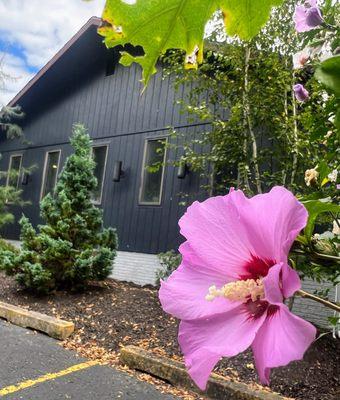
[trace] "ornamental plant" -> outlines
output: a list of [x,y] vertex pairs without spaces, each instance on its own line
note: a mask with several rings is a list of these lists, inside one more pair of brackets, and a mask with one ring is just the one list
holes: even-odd
[[[339,141],[340,113],[340,58],[339,53],[340,35],[340,3],[327,1],[321,2],[310,0],[303,3],[298,2],[295,9],[294,19],[297,36],[299,40],[294,64],[296,80],[300,80],[306,75],[312,76],[308,92],[303,85],[299,83],[294,86],[296,98],[300,101],[300,114],[305,116],[300,120],[309,126],[311,140],[318,144],[318,156],[310,158],[308,167],[305,172],[305,183],[307,190],[299,190],[305,194],[299,197],[309,212],[309,221],[303,235],[299,235],[292,256],[298,269],[306,276],[319,280],[326,280],[337,286],[340,282],[340,244],[339,229],[340,225],[339,216],[340,212],[339,179],[338,175],[340,151]],[[315,103],[322,104],[323,118],[318,121],[313,118],[315,111]],[[340,314],[335,314],[331,320],[335,326],[340,320]],[[334,335],[340,331],[334,326]],[[319,225],[318,232],[314,232],[314,227]]]
[[[296,6],[294,18],[297,31],[306,37],[297,36],[291,29],[293,18],[289,12],[284,16],[271,8],[282,5],[283,1],[244,0],[232,1],[157,0],[150,2],[119,0],[107,0],[103,16],[105,23],[99,31],[108,47],[129,43],[144,48],[143,56],[134,57],[123,49],[121,63],[128,66],[134,61],[143,67],[142,81],[147,84],[156,67],[159,57],[174,49],[183,51],[184,67],[195,70],[203,61],[204,26],[218,9],[223,19],[224,40],[231,44],[233,40],[229,37],[238,36],[234,42],[244,50],[244,61],[235,78],[243,74],[241,105],[231,113],[238,125],[241,135],[237,143],[240,152],[232,160],[237,166],[236,184],[250,193],[266,191],[279,179],[297,193],[306,192],[319,177],[323,193],[310,193],[299,202],[290,191],[282,187],[275,187],[268,193],[247,198],[240,189],[225,196],[212,197],[202,203],[195,202],[180,220],[181,233],[187,240],[179,249],[182,257],[181,266],[161,285],[160,298],[164,310],[180,319],[179,340],[190,375],[200,388],[204,389],[210,373],[220,358],[233,356],[251,346],[261,382],[269,384],[270,369],[302,358],[305,351],[315,338],[316,330],[311,324],[292,314],[284,302],[296,294],[319,302],[339,313],[340,306],[302,291],[298,272],[302,263],[319,271],[322,263],[326,277],[333,277],[335,283],[339,274],[339,255],[329,254],[329,250],[313,248],[312,237],[316,221],[326,212],[333,216],[337,229],[339,209],[335,190],[339,143],[336,129],[339,125],[339,44],[338,3],[325,0],[321,9],[316,0],[308,0]],[[259,114],[255,103],[253,114],[251,96],[252,84],[249,80],[252,55],[261,50],[277,52],[286,68],[281,78],[289,71],[283,80],[283,112],[278,113],[276,122],[282,127],[279,138],[289,142],[285,154],[292,168],[288,179],[285,164],[277,169],[281,175],[268,182],[262,176],[253,117]],[[275,24],[266,25],[261,33],[268,42],[259,44],[255,38],[272,12],[273,16],[287,20],[287,27],[280,27],[282,35],[278,38]],[[292,70],[289,64],[292,49],[309,42],[311,49],[303,49],[293,60],[295,69],[311,65],[309,61],[312,54],[318,54],[317,62],[312,69]],[[306,176],[307,188],[296,185],[304,179],[299,164],[300,159],[318,161]],[[261,100],[276,109],[279,97],[271,103],[260,91]],[[231,68],[234,60],[228,54],[223,61],[223,67]],[[198,108],[194,111],[210,120],[206,107]],[[225,121],[220,119],[218,129],[213,125],[214,132],[223,133]],[[331,59],[323,60],[328,44],[332,53]],[[302,141],[299,132],[301,125],[309,136]],[[209,72],[217,76],[221,72],[218,68]],[[210,159],[214,165],[220,161],[217,156]],[[318,151],[321,145],[328,146],[328,151]],[[321,111],[325,118],[313,118]],[[252,149],[250,161],[247,157],[248,148]],[[338,251],[337,239],[332,250]],[[269,74],[265,77],[270,89]],[[330,197],[323,197],[325,193],[331,193]],[[291,7],[292,1],[285,1]]]
[[300,231],[306,226],[308,214],[304,206],[298,202],[292,193],[282,187],[275,187],[269,193],[255,196],[249,199],[240,190],[232,191],[226,196],[213,197],[201,203],[196,202],[191,205],[179,222],[181,233],[187,240],[179,248],[182,258],[182,263],[166,282],[162,282],[159,297],[164,310],[181,320],[179,331],[179,341],[190,376],[200,388],[204,391],[210,373],[221,357],[232,357],[251,346],[261,382],[269,385],[270,368],[286,365],[293,360],[299,360],[316,337],[316,330],[311,324],[292,314],[283,301],[301,289],[301,283],[297,272],[288,265],[289,250]]
[[116,255],[117,237],[115,230],[111,228],[103,229],[102,210],[94,205],[91,199],[92,194],[96,187],[97,181],[94,175],[95,163],[91,154],[91,140],[83,125],[74,125],[71,141],[74,152],[67,160],[58,180],[55,191],[45,196],[40,205],[41,217],[45,222],[44,226],[39,224],[37,233],[27,218],[23,216],[20,221],[22,246],[19,254],[8,252],[0,252],[1,263],[7,274],[14,275],[19,283],[24,287],[39,293],[46,293],[56,289],[67,289],[76,290],[83,289],[88,281],[105,279],[111,272],[114,259]]

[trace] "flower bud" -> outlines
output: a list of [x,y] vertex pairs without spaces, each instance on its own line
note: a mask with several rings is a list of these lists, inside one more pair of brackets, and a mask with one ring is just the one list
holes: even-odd
[[309,97],[309,93],[304,87],[302,84],[295,84],[293,88],[296,99],[301,102],[305,102]]

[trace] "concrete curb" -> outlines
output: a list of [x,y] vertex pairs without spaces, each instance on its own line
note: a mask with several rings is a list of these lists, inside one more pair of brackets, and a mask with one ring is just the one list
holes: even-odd
[[122,362],[131,368],[146,372],[152,375],[167,381],[176,386],[181,386],[204,395],[212,399],[221,400],[281,400],[288,399],[275,393],[267,392],[263,390],[252,388],[250,386],[240,382],[233,382],[217,374],[211,374],[206,392],[201,392],[191,379],[186,371],[184,364],[164,357],[158,356],[151,352],[134,346],[128,346],[121,349],[121,353],[120,358]]
[[26,328],[31,328],[43,332],[56,339],[63,340],[69,337],[74,331],[74,323],[69,322],[45,315],[37,312],[31,311],[6,303],[0,302],[0,317],[16,325]]

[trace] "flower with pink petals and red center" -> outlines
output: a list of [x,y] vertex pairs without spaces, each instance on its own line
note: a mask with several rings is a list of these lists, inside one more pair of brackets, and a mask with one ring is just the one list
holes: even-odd
[[196,202],[191,205],[179,222],[181,233],[187,240],[180,247],[182,262],[178,269],[161,285],[159,296],[164,310],[181,320],[179,331],[179,341],[189,373],[199,387],[204,389],[211,372],[220,358],[234,356],[252,346],[256,365],[261,381],[268,385],[271,368],[286,365],[291,361],[301,359],[305,351],[315,338],[316,329],[309,323],[291,313],[284,303],[285,299],[293,295],[301,286],[298,274],[288,264],[288,252],[297,235],[305,225],[307,220],[307,212],[303,205],[297,201],[293,194],[282,187],[275,187],[269,193],[255,196],[249,199],[239,190],[231,192],[227,195],[210,198],[202,203]]

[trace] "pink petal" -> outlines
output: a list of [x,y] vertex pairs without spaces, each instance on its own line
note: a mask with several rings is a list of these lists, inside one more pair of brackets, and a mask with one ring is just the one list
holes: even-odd
[[269,384],[270,369],[274,367],[284,366],[292,361],[302,359],[305,352],[314,340],[316,335],[316,328],[308,322],[296,316],[290,312],[286,306],[282,304],[278,307],[277,311],[272,314],[268,313],[268,316],[258,332],[252,346],[257,370],[262,383]]
[[213,268],[225,277],[225,281],[238,280],[242,271],[242,265],[246,264],[250,257],[252,248],[247,238],[247,228],[239,223],[239,210],[234,204],[234,195],[239,191],[234,191],[228,195],[223,196],[212,197],[201,203],[195,202],[189,207],[184,215],[179,222],[181,233],[187,239],[191,249],[193,250],[209,269]]
[[243,303],[235,309],[225,313],[220,314],[208,319],[204,319],[193,321],[182,321],[180,325],[179,334],[179,343],[185,358],[186,367],[188,368],[188,373],[200,389],[204,390],[206,386],[209,376],[214,367],[222,356],[231,357],[245,350],[250,346],[266,317],[266,312],[257,318],[252,318]]
[[303,32],[311,30],[311,27],[307,24],[306,19],[306,9],[305,7],[300,5],[301,6],[296,6],[295,11],[293,18],[295,23],[295,27],[297,32]]
[[159,298],[164,311],[180,319],[186,320],[190,320],[198,318],[208,317],[218,313],[225,312],[238,306],[238,302],[231,302],[224,298],[217,298],[212,301],[208,301],[204,298],[208,293],[209,287],[215,285],[219,288],[223,286],[226,282],[222,277],[212,271],[207,272],[203,267],[201,268],[199,263],[194,266],[187,262],[183,261],[179,268],[171,274],[167,280],[161,282],[161,287],[159,291]]
[[292,244],[298,234],[305,225],[307,220],[307,212],[303,205],[297,201],[293,194],[282,187],[275,187],[267,194],[254,196],[248,200],[240,190],[234,191],[223,197],[221,196],[211,198],[201,203],[195,202],[187,211],[180,221],[181,232],[186,238],[191,249],[203,262],[206,268],[213,268],[225,277],[226,281],[236,280],[245,277],[249,272],[248,265],[253,262],[254,257],[264,260],[271,260],[275,263],[281,262],[287,262],[287,255]]
[[283,298],[282,291],[280,286],[280,282],[281,282],[280,278],[282,267],[282,263],[275,265],[271,267],[267,275],[263,280],[265,291],[265,298],[269,303],[274,304],[280,304],[283,302]]
[[299,276],[297,272],[288,265],[289,264],[284,263],[282,269],[282,292],[284,297],[287,298],[291,297],[294,293],[300,289],[301,289],[301,281]]
[[269,259],[273,260],[277,263],[282,262],[286,263],[289,250],[296,237],[306,224],[308,215],[307,211],[303,205],[298,201],[292,193],[283,187],[275,186],[269,193],[258,195],[248,199],[239,191],[234,193],[238,195],[237,203],[240,211],[239,223],[247,227],[247,239],[251,242],[252,246],[255,250],[255,255],[263,259]]
[[288,265],[284,263],[280,263],[270,268],[267,276],[263,280],[265,291],[265,297],[268,302],[272,304],[279,304],[283,302],[283,298],[287,298],[293,295],[295,292],[301,288],[301,281],[297,272]]

